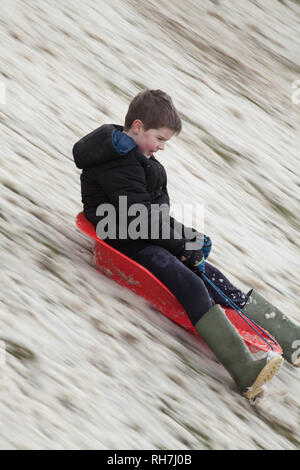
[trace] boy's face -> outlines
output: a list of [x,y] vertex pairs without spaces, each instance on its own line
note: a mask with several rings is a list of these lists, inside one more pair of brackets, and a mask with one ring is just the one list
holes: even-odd
[[128,133],[135,141],[139,148],[139,149],[146,157],[150,157],[153,153],[159,150],[164,150],[165,143],[173,137],[175,133],[174,131],[166,127],[162,127],[158,129],[149,129],[145,131],[142,121],[136,120],[133,124],[131,128]]

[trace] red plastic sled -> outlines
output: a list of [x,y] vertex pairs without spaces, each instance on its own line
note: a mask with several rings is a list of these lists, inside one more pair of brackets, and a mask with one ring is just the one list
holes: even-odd
[[[194,334],[198,335],[181,304],[165,285],[160,281],[148,270],[112,247],[98,237],[94,225],[86,219],[82,211],[76,218],[76,224],[79,229],[94,240],[94,249],[96,269],[123,286],[128,288],[144,298],[148,301],[159,311],[169,318]],[[270,347],[233,309],[223,307],[227,316],[243,338],[249,349],[253,352],[259,350],[268,351]],[[275,352],[283,353],[280,346],[272,342],[271,343]],[[270,334],[261,333],[270,342]]]

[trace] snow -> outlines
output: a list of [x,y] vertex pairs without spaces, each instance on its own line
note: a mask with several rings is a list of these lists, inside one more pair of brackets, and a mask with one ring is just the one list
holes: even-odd
[[1,146],[0,158],[1,206],[0,222],[1,270],[1,360],[0,449],[300,449],[299,370],[286,364],[268,386],[266,398],[254,409],[236,391],[231,377],[202,343],[148,306],[145,302],[100,274],[93,267],[93,243],[74,227],[75,215],[81,210],[79,174],[72,160],[71,147],[80,137],[103,123],[122,123],[130,99],[143,88],[161,88],[171,95],[183,119],[183,132],[168,143],[165,152],[156,155],[167,168],[170,194],[173,204],[203,204],[205,208],[205,232],[214,240],[210,260],[246,292],[254,287],[294,320],[299,320],[299,178],[300,122],[296,83],[300,76],[299,5],[293,1],[256,0],[240,3],[187,0],[183,6],[179,0],[141,1],[136,0],[86,1],[83,6],[78,1],[4,0],[1,4],[0,35],[0,112]]
[[276,313],[274,312],[270,312],[272,313],[265,314],[265,318],[268,319],[274,319],[276,317]]

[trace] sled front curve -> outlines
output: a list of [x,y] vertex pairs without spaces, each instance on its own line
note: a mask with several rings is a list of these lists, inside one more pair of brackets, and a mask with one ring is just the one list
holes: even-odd
[[[85,218],[83,211],[76,216],[76,225],[80,230],[94,240],[94,252],[96,269],[121,285],[128,288],[147,300],[159,311],[170,319],[198,336],[198,334],[190,321],[186,312],[180,303],[168,288],[148,270],[133,260],[118,251],[99,238],[96,233],[94,225]],[[269,346],[251,328],[247,323],[243,321],[233,309],[222,307],[230,321],[237,329],[247,345],[252,352],[259,350],[269,351]],[[274,351],[281,353],[280,347],[272,343]]]

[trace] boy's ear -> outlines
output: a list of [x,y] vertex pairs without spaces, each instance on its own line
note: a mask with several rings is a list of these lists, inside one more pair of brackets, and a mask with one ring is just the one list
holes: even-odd
[[134,134],[137,135],[143,130],[144,126],[142,121],[138,119],[134,120],[136,121],[133,121],[131,128]]

